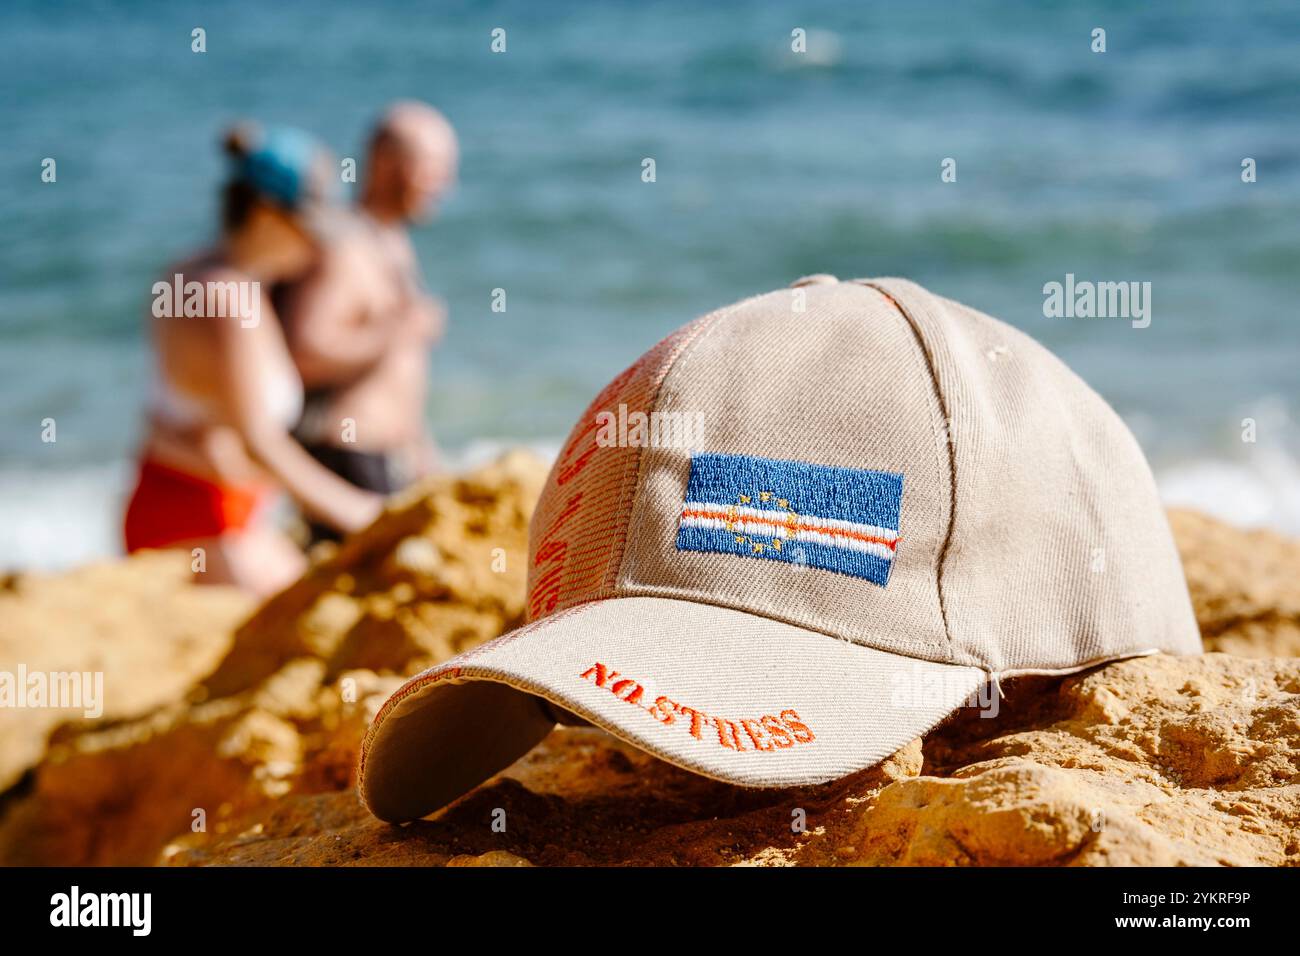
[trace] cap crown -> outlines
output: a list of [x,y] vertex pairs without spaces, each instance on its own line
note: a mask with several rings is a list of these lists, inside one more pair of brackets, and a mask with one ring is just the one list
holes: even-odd
[[[1067,669],[1148,650],[1194,653],[1200,646],[1182,571],[1149,469],[1132,435],[1102,399],[1041,345],[1004,323],[899,279],[847,281],[818,276],[796,286],[752,298],[697,319],[654,347],[597,395],[559,453],[532,521],[529,591],[530,619],[601,597],[662,596],[737,608],[885,651],[999,671]],[[903,476],[897,543],[884,583],[803,563],[683,549],[677,545],[694,455],[746,456]],[[780,498],[782,488],[753,488]]]

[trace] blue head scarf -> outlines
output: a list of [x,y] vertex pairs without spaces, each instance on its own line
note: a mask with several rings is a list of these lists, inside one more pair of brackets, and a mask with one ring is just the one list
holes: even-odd
[[286,209],[295,210],[303,206],[308,200],[318,198],[313,191],[320,185],[312,181],[312,166],[325,149],[311,134],[297,128],[281,126],[265,129],[252,149],[244,155],[234,158],[233,178],[246,183],[258,192]]

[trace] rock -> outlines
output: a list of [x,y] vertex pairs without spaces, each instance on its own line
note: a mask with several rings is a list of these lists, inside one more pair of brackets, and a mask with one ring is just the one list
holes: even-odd
[[[856,862],[931,865],[1276,865],[1300,863],[1300,660],[1248,660],[1215,653],[1196,660],[1159,655],[1115,663],[1059,682],[1040,680],[1011,685],[1001,716],[989,721],[966,713],[926,741],[926,774],[885,788],[873,803],[855,840],[860,849]],[[1097,720],[1108,711],[1115,719]]]
[[[30,672],[103,672],[103,720],[136,717],[181,698],[190,685],[218,662],[230,647],[232,629],[253,610],[252,601],[233,589],[196,586],[190,583],[189,556],[174,552],[144,552],[123,561],[90,566],[61,575],[17,574],[0,579],[0,669],[14,674],[21,664]],[[0,794],[9,789],[44,754],[47,735],[59,724],[80,718],[85,711],[25,708],[0,710]]]
[[[145,865],[154,862],[166,841],[188,831],[201,813],[209,835],[221,835],[236,816],[293,792],[350,788],[361,738],[376,709],[408,674],[517,625],[523,617],[528,519],[548,468],[530,455],[513,454],[466,476],[437,478],[399,498],[375,524],[317,562],[301,580],[267,602],[229,637],[234,618],[207,615],[223,634],[208,653],[172,666],[150,701],[156,709],[139,718],[64,725],[40,761],[44,741],[20,728],[12,732],[26,743],[16,771],[39,762],[24,785],[0,797],[0,863]],[[150,629],[121,627],[119,637],[144,661],[157,634],[160,645],[173,633],[189,633],[168,616],[192,607],[153,593],[170,587],[191,601],[216,600],[204,589],[174,580],[153,586],[131,562],[104,573],[131,581],[139,594],[120,612]],[[79,594],[86,575],[80,572],[47,587],[92,603],[95,593]],[[27,610],[35,621],[50,602],[34,602]],[[80,644],[67,653],[97,659]]]
[[1178,545],[1198,621],[1207,650],[1220,650],[1243,657],[1300,656],[1300,542],[1266,530],[1245,531],[1195,512],[1177,509],[1170,511],[1170,520]]
[[[1061,680],[1027,679],[1010,684],[996,720],[965,713],[879,767],[824,787],[781,791],[748,790],[720,784],[664,764],[595,729],[562,728],[510,769],[429,820],[397,828],[373,820],[350,791],[289,797],[250,819],[223,841],[172,847],[172,865],[448,865],[469,858],[481,866],[523,860],[538,865],[1207,865],[1300,865],[1300,662],[1241,659],[1218,653],[1196,660],[1160,656],[1124,661]],[[1099,698],[1113,698],[1124,711],[1123,720],[1098,723]],[[801,811],[807,818],[803,833],[791,828]],[[507,832],[493,831],[502,810]]]
[[235,635],[233,649],[202,685],[205,696],[222,697],[253,686],[298,655],[327,660],[330,677],[355,667],[410,674],[521,623],[526,574],[528,521],[546,475],[546,465],[530,454],[515,452],[484,468],[461,477],[436,477],[402,494],[372,526],[315,562],[304,578],[267,602]]

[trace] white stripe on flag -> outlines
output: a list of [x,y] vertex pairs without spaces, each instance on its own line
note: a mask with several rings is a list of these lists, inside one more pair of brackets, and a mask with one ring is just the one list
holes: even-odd
[[845,550],[851,550],[874,555],[890,561],[895,553],[887,544],[862,540],[811,530],[801,530],[791,535],[786,525],[740,518],[734,521],[722,518],[682,517],[680,526],[766,537],[780,537],[787,541],[803,541]]
[[[787,519],[788,512],[737,505],[731,506],[705,502],[686,502],[683,506],[683,514],[694,511],[709,512],[711,517],[727,520],[733,507],[737,516],[744,518],[753,518],[767,524],[784,524]],[[891,541],[897,539],[899,532],[894,529],[840,519],[824,518],[811,515],[797,514],[797,521],[799,525],[828,530],[843,530]]]

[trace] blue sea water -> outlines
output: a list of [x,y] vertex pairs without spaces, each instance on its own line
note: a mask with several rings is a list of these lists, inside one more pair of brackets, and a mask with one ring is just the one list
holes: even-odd
[[[1010,322],[1048,344],[1112,403],[1139,436],[1170,502],[1191,503],[1242,522],[1300,531],[1300,267],[1300,3],[1271,1],[1054,4],[1022,0],[937,3],[459,3],[69,2],[6,0],[0,17],[0,566],[55,566],[111,553],[150,368],[143,322],[150,286],[163,264],[211,236],[221,168],[219,130],[241,116],[314,129],[342,156],[360,156],[367,127],[384,102],[409,95],[436,103],[454,121],[463,143],[462,182],[438,219],[415,236],[430,283],[450,304],[450,332],[435,356],[429,419],[442,444],[466,460],[516,442],[553,448],[600,385],[668,331],[707,309],[807,274],[904,275]],[[1044,317],[1043,285],[1070,274],[1089,280],[1151,282],[1152,323]],[[58,182],[41,183],[42,158],[57,158]],[[58,442],[40,441],[43,418],[57,420]],[[490,52],[491,30],[506,29],[506,53]],[[940,162],[956,159],[957,182],[940,182]],[[193,28],[206,29],[207,53],[191,52]],[[793,29],[807,30],[807,53],[791,52]],[[492,312],[492,289],[507,289],[507,311]],[[641,182],[643,158],[655,158],[657,182]],[[1096,27],[1106,29],[1106,53],[1090,50]],[[1245,157],[1256,161],[1258,181],[1241,181]],[[1245,418],[1256,420],[1255,442],[1241,441]]]

